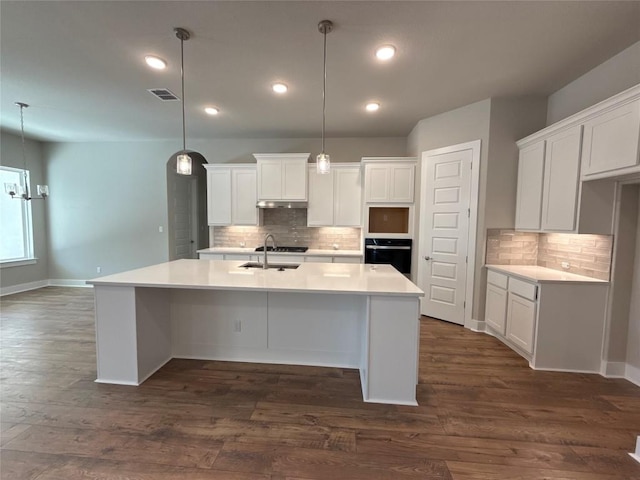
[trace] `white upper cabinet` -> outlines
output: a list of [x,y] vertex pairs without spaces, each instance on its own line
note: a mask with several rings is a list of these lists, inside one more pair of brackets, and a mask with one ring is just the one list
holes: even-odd
[[541,140],[521,150],[519,156],[517,190],[517,198],[515,228],[518,230],[528,230],[539,231],[541,227],[543,185],[544,169],[545,141]]
[[415,158],[393,157],[367,157],[362,159],[365,171],[365,203],[414,203],[415,176],[415,168],[416,162]]
[[360,227],[362,211],[361,204],[362,191],[361,182],[361,171],[360,164],[332,164],[329,174],[318,174],[314,163],[309,168],[309,201],[307,213],[307,226],[339,226]]
[[584,123],[584,131],[582,161],[582,176],[588,176],[608,172],[615,172],[625,168],[631,168],[639,165],[639,157],[638,152],[640,136],[640,99],[621,105],[594,117]]
[[257,190],[258,200],[277,201],[281,200],[304,201],[308,200],[307,189],[308,184],[307,173],[307,163],[310,153],[295,153],[293,154],[253,154],[257,161]]
[[578,197],[580,162],[581,126],[576,126],[557,133],[547,138],[545,150],[545,164],[542,217],[542,230],[549,231],[571,232],[576,229],[576,217]]
[[256,165],[252,164],[247,165],[241,164],[232,165],[218,164],[205,165],[207,172],[207,206],[208,224],[214,226],[239,225],[258,225],[258,212],[256,206]]

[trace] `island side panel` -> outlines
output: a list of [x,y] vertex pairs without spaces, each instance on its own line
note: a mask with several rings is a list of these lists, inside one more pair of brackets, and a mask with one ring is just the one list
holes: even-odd
[[268,346],[270,362],[349,368],[359,368],[360,356],[366,308],[366,297],[361,295],[341,295],[318,293],[284,293],[270,292],[268,304]]
[[96,382],[129,385],[138,385],[137,347],[136,334],[136,301],[135,287],[94,285],[95,301],[97,368],[97,377]]
[[608,284],[592,283],[572,284],[542,283],[540,289],[537,318],[535,350],[530,364],[533,369],[600,373],[608,288]]
[[416,396],[419,328],[419,301],[417,297],[388,296],[371,296],[369,300],[368,339],[368,351],[367,366],[363,366],[367,372],[365,401],[377,403],[417,405]]
[[223,360],[249,362],[265,362],[267,346],[267,292],[176,289],[172,291],[170,308],[173,357],[212,360]]
[[171,294],[170,290],[163,288],[154,288],[136,287],[136,324],[137,340],[138,384],[140,384],[172,358],[170,310],[169,300]]

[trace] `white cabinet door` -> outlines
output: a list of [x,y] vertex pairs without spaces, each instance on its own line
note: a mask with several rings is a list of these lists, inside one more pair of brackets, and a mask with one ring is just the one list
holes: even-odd
[[576,126],[557,133],[547,138],[545,153],[545,166],[543,200],[542,230],[572,232],[576,227],[576,218],[580,161],[581,131],[581,126]]
[[[305,256],[287,255],[280,255],[271,253],[267,253],[267,260],[269,264],[282,263],[295,263],[299,264],[305,262]],[[264,257],[263,253],[259,257],[261,262]]]
[[334,169],[330,170],[330,174],[318,174],[315,165],[308,167],[309,183],[309,197],[307,213],[307,226],[333,226],[334,222]]
[[638,153],[640,134],[640,99],[604,113],[584,123],[584,130],[582,161],[582,175],[595,174],[638,165],[640,161]]
[[519,347],[527,353],[531,354],[533,351],[533,344],[536,315],[536,303],[521,297],[509,291],[508,296],[507,323],[507,339]]
[[281,199],[282,191],[282,160],[270,159],[268,160],[262,160],[257,162],[258,198],[260,200],[277,200]]
[[362,225],[362,198],[361,175],[361,169],[358,165],[357,167],[341,167],[333,170],[334,178],[334,199],[335,211],[334,226],[359,227]]
[[540,230],[541,226],[544,167],[545,141],[543,140],[521,150],[519,154],[517,190],[517,197],[515,227],[516,230]]
[[336,263],[342,263],[359,264],[363,263],[363,257],[359,256],[335,256],[337,257],[333,257],[333,262]]
[[507,291],[497,286],[488,283],[487,287],[485,315],[485,322],[498,333],[504,336],[505,332],[507,312]]
[[258,211],[256,207],[257,196],[256,191],[256,169],[251,167],[246,168],[232,168],[231,173],[231,199],[232,225],[258,225]]
[[330,256],[305,256],[305,262],[312,263],[332,263],[332,257]]
[[290,160],[282,160],[282,191],[281,198],[284,200],[294,200],[303,201],[307,200],[307,164],[306,160],[303,161],[290,159]]
[[415,169],[415,165],[394,165],[390,167],[390,174],[389,172],[390,181],[389,202],[406,203],[413,203],[414,199]]
[[209,225],[230,225],[232,221],[231,190],[231,173],[230,169],[225,168],[223,169],[207,169],[207,213]]
[[389,201],[390,181],[390,172],[387,165],[383,165],[367,164],[365,167],[365,201],[369,203],[384,202]]

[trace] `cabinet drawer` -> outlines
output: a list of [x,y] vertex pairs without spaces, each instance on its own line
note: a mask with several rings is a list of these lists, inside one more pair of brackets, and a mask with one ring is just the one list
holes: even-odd
[[488,283],[499,287],[506,290],[508,283],[508,276],[491,270],[489,270],[487,276],[487,281]]
[[509,291],[519,296],[529,300],[535,301],[536,299],[537,285],[522,281],[518,279],[511,277],[509,280]]

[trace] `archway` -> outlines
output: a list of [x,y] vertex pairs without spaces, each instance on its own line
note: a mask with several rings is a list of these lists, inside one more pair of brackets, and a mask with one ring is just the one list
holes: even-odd
[[207,219],[206,180],[206,171],[203,165],[209,162],[198,152],[188,152],[192,159],[192,175],[179,175],[176,171],[176,158],[180,151],[171,156],[166,165],[167,186],[168,232],[169,261],[184,258],[197,258],[197,250],[209,247],[209,231]]

